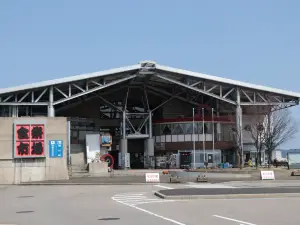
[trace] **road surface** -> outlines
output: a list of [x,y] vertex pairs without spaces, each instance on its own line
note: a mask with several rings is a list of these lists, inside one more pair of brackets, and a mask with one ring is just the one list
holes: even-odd
[[[185,186],[181,184],[162,184],[160,185],[129,185],[125,186],[117,185],[108,185],[100,186],[96,185],[84,186],[86,185],[36,186],[0,186],[0,224],[37,225],[51,225],[56,224],[63,225],[67,224],[78,225],[86,224],[93,225],[103,224],[124,225],[150,225],[154,224],[161,225],[168,225],[172,224],[183,225],[197,225],[201,224],[208,225],[298,225],[300,224],[299,210],[300,206],[300,198],[247,199],[185,200],[164,200],[156,197],[152,194],[158,190],[175,188]],[[229,185],[213,184],[198,184],[199,188],[222,188]],[[195,184],[191,187],[195,188]]]

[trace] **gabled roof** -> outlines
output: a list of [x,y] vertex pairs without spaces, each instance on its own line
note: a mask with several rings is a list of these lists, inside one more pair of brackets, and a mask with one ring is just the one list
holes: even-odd
[[[258,85],[248,83],[230,79],[219,77],[214,76],[196,72],[180,69],[175,68],[167,66],[156,64],[156,69],[167,72],[172,73],[188,76],[224,84],[262,91],[274,93],[287,96],[293,97],[300,98],[300,93],[294,92]],[[13,87],[0,89],[0,94],[10,93],[39,88],[60,84],[66,83],[88,79],[92,78],[101,77],[133,71],[141,68],[140,63],[135,65],[106,70],[98,72],[84,74],[73,76],[57,79],[45,81]]]

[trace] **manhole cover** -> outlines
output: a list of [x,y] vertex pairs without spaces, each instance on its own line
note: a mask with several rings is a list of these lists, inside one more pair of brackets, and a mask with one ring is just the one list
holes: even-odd
[[16,198],[31,198],[35,196],[33,196],[19,196]]
[[102,218],[97,220],[105,221],[109,221],[120,220],[120,218]]
[[18,213],[31,213],[35,211],[17,211],[19,212],[15,212]]

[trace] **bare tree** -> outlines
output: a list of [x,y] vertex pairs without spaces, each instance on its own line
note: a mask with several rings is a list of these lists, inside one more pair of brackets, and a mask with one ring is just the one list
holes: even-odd
[[253,143],[256,150],[255,164],[257,168],[259,164],[260,166],[261,164],[261,157],[263,149],[264,149],[265,137],[264,121],[264,117],[266,116],[260,115],[255,115],[252,119],[253,122],[245,127],[245,129],[250,135],[254,143]]
[[237,159],[236,158],[237,166],[242,169],[244,167],[243,152],[241,144],[242,134],[242,130],[237,130],[236,126],[235,128],[234,126],[232,129],[232,138],[236,155]]
[[298,131],[298,127],[296,122],[293,118],[289,110],[288,109],[284,109],[282,110],[274,111],[270,111],[267,115],[264,121],[264,145],[266,149],[268,156],[269,165],[271,164],[272,158],[272,152],[281,145],[285,143],[291,139],[296,135]]

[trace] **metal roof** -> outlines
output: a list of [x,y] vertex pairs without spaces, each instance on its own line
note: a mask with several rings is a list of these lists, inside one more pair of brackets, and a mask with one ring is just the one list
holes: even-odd
[[[300,98],[300,93],[283,90],[275,88],[268,87],[260,85],[252,84],[235,80],[219,77],[214,76],[196,72],[180,69],[175,68],[167,66],[156,64],[156,69],[167,72],[172,73],[189,76],[206,80],[245,88],[263,91],[293,97]],[[44,87],[65,83],[67,83],[81,80],[99,77],[117,74],[120,73],[124,73],[140,69],[142,65],[137,64],[131,66],[123,67],[97,72],[84,74],[57,79],[30,84],[7,88],[0,89],[0,94],[10,93],[15,92]]]

